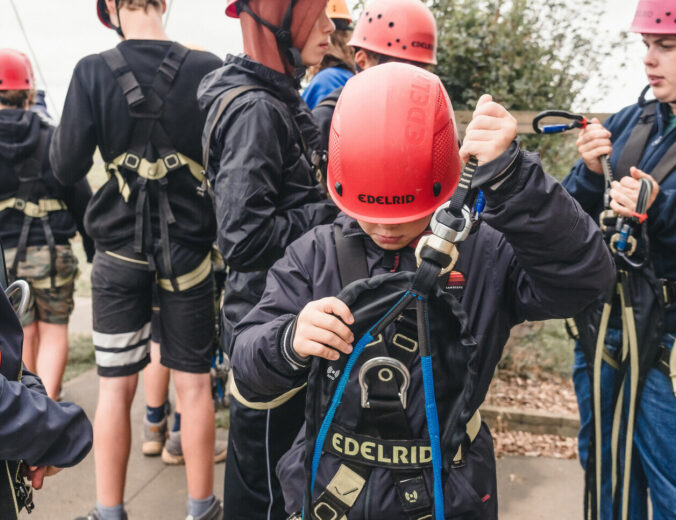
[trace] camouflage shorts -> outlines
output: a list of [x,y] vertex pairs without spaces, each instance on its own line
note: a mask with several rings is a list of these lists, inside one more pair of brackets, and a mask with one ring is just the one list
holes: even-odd
[[[78,261],[69,245],[56,245],[56,268],[55,287],[51,288],[50,269],[50,254],[48,246],[31,246],[27,247],[25,260],[18,263],[16,278],[26,280],[30,286],[31,298],[28,308],[21,320],[23,326],[29,325],[37,320],[54,324],[67,324],[74,305],[73,296],[74,282],[78,272]],[[8,269],[12,266],[16,252],[16,248],[5,250],[6,265]]]

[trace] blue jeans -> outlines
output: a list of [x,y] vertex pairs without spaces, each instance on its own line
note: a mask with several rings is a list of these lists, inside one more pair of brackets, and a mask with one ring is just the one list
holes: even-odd
[[[653,509],[653,520],[676,520],[676,438],[676,398],[671,381],[656,369],[652,369],[646,379],[637,416],[634,437],[634,452],[632,458],[629,519],[634,520],[647,520],[647,497],[649,488]],[[612,397],[616,376],[616,370],[603,361],[601,374],[602,456],[602,498],[601,503],[602,519],[608,520],[612,519],[611,473],[611,434],[613,406]],[[589,439],[594,427],[592,416],[593,405],[590,394],[590,381],[582,348],[576,343],[573,377],[580,412],[581,426],[578,436],[578,447],[581,465],[586,468],[589,451]],[[606,347],[613,353],[621,348],[622,334],[620,330],[610,329],[606,336]],[[673,348],[675,338],[673,334],[664,334],[662,342],[669,349]],[[624,400],[625,407],[628,402],[628,392]],[[624,440],[620,438],[620,446],[624,446]]]

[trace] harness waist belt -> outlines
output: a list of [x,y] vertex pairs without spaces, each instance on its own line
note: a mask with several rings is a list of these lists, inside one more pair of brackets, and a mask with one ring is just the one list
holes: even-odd
[[37,203],[26,201],[19,198],[13,197],[0,201],[0,211],[10,208],[12,208],[22,212],[26,215],[33,218],[41,218],[46,216],[51,212],[67,210],[66,202],[56,199],[39,199]]

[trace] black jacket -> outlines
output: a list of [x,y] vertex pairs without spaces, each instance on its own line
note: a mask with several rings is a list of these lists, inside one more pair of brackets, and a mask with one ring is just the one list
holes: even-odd
[[272,90],[254,90],[243,93],[233,101],[216,124],[210,143],[203,142],[203,146],[209,146],[209,162],[208,173],[215,195],[219,248],[229,268],[223,310],[226,323],[226,341],[231,329],[258,301],[265,287],[265,272],[281,257],[290,243],[315,226],[332,221],[338,211],[334,204],[322,198],[309,158],[309,150],[317,146],[318,135],[309,110],[295,88],[293,79],[245,57],[228,56],[225,66],[204,77],[199,90],[200,107],[209,112],[203,138],[205,139],[214,121],[219,99],[232,88],[247,85],[256,85]]
[[[487,201],[482,226],[459,245],[459,260],[454,269],[463,274],[466,281],[461,302],[470,332],[477,344],[476,368],[478,376],[468,406],[474,411],[482,403],[512,326],[525,320],[539,320],[571,316],[589,304],[612,284],[614,267],[598,228],[560,184],[544,174],[536,155],[522,152],[520,165],[497,190],[484,189]],[[269,272],[265,294],[258,305],[235,329],[232,366],[237,387],[244,398],[253,401],[267,401],[306,382],[310,366],[289,361],[290,341],[284,334],[302,308],[310,301],[339,294],[341,287],[332,226],[319,226],[291,245],[284,256]],[[495,470],[489,434],[485,425],[469,451],[466,466],[460,474],[452,472],[447,483],[447,514],[472,513],[471,518],[492,518],[496,507],[481,502],[479,498],[494,494]],[[300,510],[304,489],[302,432],[295,446],[278,467],[288,511]],[[369,273],[373,276],[386,272],[385,252],[366,237],[354,220],[341,214],[338,220],[346,235],[364,235]],[[392,482],[383,469],[375,469],[371,476],[387,488],[371,488],[371,503],[377,505],[379,513],[393,519],[400,518],[397,501],[384,504],[385,493],[392,500]],[[424,431],[425,420],[420,372],[413,371],[409,394],[408,419],[413,432]],[[408,247],[400,251],[399,270],[415,270],[414,250]],[[353,510],[357,519],[369,506],[361,495]],[[331,471],[319,472],[318,489],[326,485],[325,477],[331,478]],[[436,373],[437,380],[442,382],[447,374]],[[437,394],[437,402],[443,401],[444,395]]]
[[78,406],[72,403],[58,403],[48,398],[39,378],[24,369],[21,383],[17,381],[22,365],[22,347],[23,335],[21,326],[4,292],[0,289],[0,460],[24,460],[30,465],[67,467],[75,465],[83,459],[91,448],[93,438],[91,425],[84,411]]
[[[85,176],[91,167],[93,154],[97,146],[105,162],[110,162],[128,149],[132,122],[124,96],[111,71],[100,55],[96,54],[85,57],[76,65],[66,99],[61,122],[55,133],[51,148],[50,158],[56,177],[65,184],[73,184]],[[165,106],[161,121],[176,151],[199,163],[202,159],[200,138],[205,116],[200,112],[196,98],[197,85],[203,76],[220,65],[221,61],[214,54],[190,50],[165,101]],[[200,184],[185,167],[168,175],[168,195],[176,223],[169,226],[169,234],[172,241],[197,249],[209,248],[215,237],[215,223],[212,206],[208,197],[200,197],[195,190]],[[132,192],[127,204],[120,194],[117,180],[113,176],[95,193],[88,207],[84,223],[99,249],[116,249],[134,240],[135,204],[139,188],[136,175],[131,173],[125,176]],[[157,69],[168,52],[171,42],[147,40],[122,41],[118,46],[141,86],[145,88],[152,84]],[[153,237],[159,237],[156,182],[149,182]]]
[[[0,110],[0,201],[15,197],[20,184],[14,167],[37,152],[41,132],[47,130],[50,140],[54,130],[34,112],[17,109]],[[71,187],[67,188],[57,181],[49,165],[47,149],[41,159],[43,182],[36,188],[31,198],[33,202],[40,198],[59,199],[66,203],[68,209],[63,211],[50,212],[49,221],[56,243],[66,245],[78,230],[83,238],[83,244],[89,260],[93,255],[93,243],[84,230],[83,217],[92,193],[86,179],[82,179]],[[16,248],[24,219],[24,214],[16,209],[8,208],[0,212],[0,238],[5,248]],[[47,245],[41,223],[37,220],[31,225],[27,246]]]
[[331,124],[332,119],[335,109],[335,105],[337,102],[344,87],[341,86],[333,91],[327,96],[312,110],[312,114],[316,122],[320,132],[320,141],[322,150],[328,150]]

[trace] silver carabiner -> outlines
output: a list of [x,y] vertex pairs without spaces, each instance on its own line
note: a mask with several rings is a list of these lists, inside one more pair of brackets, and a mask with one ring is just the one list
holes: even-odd
[[364,408],[370,408],[370,403],[368,399],[368,384],[366,381],[366,374],[373,368],[379,366],[383,367],[378,372],[378,377],[382,382],[387,382],[393,379],[394,375],[391,368],[395,369],[402,375],[403,379],[398,395],[403,408],[406,409],[407,399],[407,391],[410,384],[410,374],[408,369],[400,360],[385,356],[379,356],[366,361],[362,366],[359,372],[359,384],[361,388],[361,406]]

